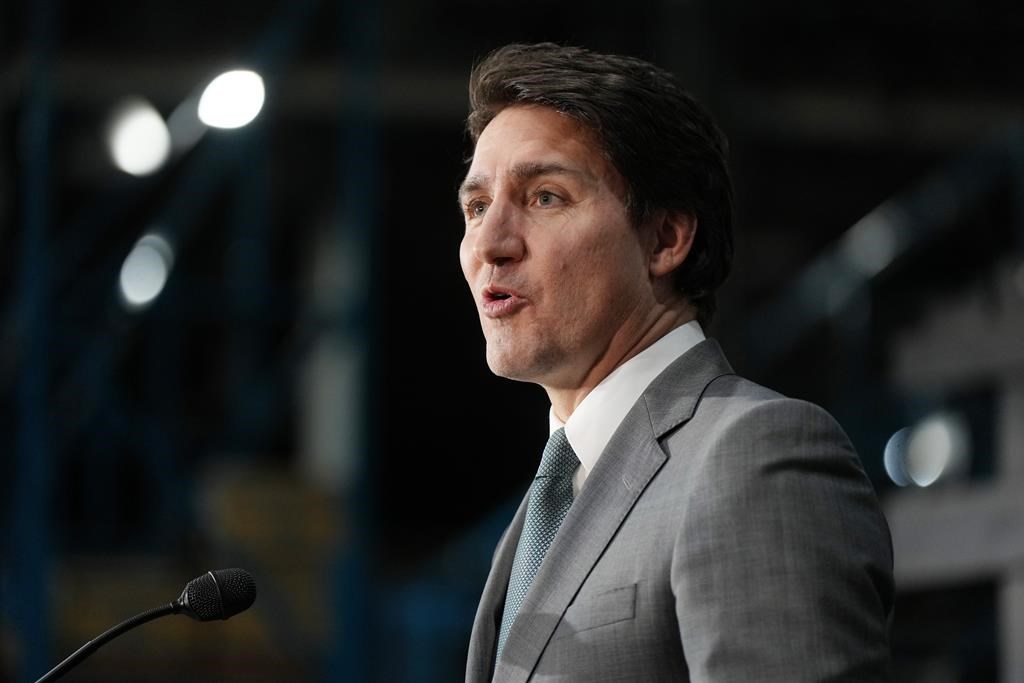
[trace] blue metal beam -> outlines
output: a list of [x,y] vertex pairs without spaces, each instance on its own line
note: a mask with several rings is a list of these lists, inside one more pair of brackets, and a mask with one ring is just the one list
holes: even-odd
[[336,633],[334,646],[328,654],[324,681],[370,681],[379,679],[380,667],[376,665],[379,625],[376,621],[379,602],[375,581],[376,529],[374,492],[377,488],[373,440],[376,396],[371,378],[378,363],[373,335],[379,327],[371,316],[376,307],[370,302],[374,296],[375,230],[374,215],[378,159],[376,110],[378,18],[375,3],[346,0],[339,11],[340,61],[351,68],[353,76],[343,97],[351,106],[342,107],[339,159],[341,168],[340,209],[335,228],[342,233],[336,243],[356,252],[345,261],[370,265],[360,270],[364,280],[352,289],[364,292],[360,302],[342,302],[342,307],[356,307],[355,324],[343,331],[366,351],[358,392],[364,404],[363,414],[367,416],[360,433],[353,436],[358,457],[351,488],[345,500],[345,538],[339,539],[340,553],[335,572]]
[[16,464],[11,530],[11,611],[22,654],[16,680],[31,681],[48,669],[50,645],[50,587],[52,543],[50,517],[53,475],[55,467],[49,394],[51,377],[51,280],[49,238],[51,223],[51,132],[54,106],[53,85],[53,57],[56,41],[57,0],[35,0],[27,5],[28,31],[31,60],[19,158],[23,181],[23,233],[19,247],[17,315],[20,361],[17,381]]

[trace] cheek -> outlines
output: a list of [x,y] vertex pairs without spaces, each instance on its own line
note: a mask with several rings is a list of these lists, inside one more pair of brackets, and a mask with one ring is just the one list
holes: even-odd
[[566,266],[567,270],[576,274],[575,278],[581,288],[607,287],[620,278],[626,262],[632,256],[623,249],[624,245],[613,240],[597,240],[585,245],[575,251],[573,259],[567,261]]
[[576,267],[575,286],[579,291],[579,296],[595,305],[611,310],[625,304],[632,300],[635,290],[646,277],[646,270],[635,244],[628,240],[614,240],[610,239],[594,245],[580,255],[579,262]]
[[476,267],[476,259],[473,258],[473,247],[471,238],[467,235],[463,237],[460,244],[459,255],[460,263],[463,274],[467,282],[471,282],[472,275]]

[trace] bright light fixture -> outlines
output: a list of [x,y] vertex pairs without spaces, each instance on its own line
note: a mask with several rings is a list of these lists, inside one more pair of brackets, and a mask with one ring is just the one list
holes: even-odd
[[969,427],[965,418],[957,413],[939,412],[925,418],[913,426],[900,429],[891,437],[885,447],[884,458],[885,469],[891,480],[899,486],[913,485],[927,488],[940,480],[953,479],[966,472],[971,449]]
[[141,238],[135,245],[122,266],[119,282],[122,300],[129,309],[138,310],[145,308],[157,298],[166,284],[174,259],[173,249],[166,239],[154,232]]
[[262,77],[257,72],[246,70],[237,70],[224,73],[213,79],[203,92],[198,103],[198,115],[200,120],[208,126],[229,129],[242,127],[254,120],[261,110],[265,99],[265,91]]
[[119,169],[132,175],[141,176],[152,174],[161,168],[169,157],[171,146],[170,134],[162,117],[151,104],[139,97],[124,101],[113,114],[107,131],[107,143],[112,160]]

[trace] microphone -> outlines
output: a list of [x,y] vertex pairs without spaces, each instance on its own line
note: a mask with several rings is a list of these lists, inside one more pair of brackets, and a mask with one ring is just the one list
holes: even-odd
[[248,609],[254,602],[257,593],[253,576],[243,569],[232,568],[210,571],[190,581],[177,599],[170,603],[139,614],[117,625],[84,645],[41,678],[35,683],[47,683],[58,679],[107,642],[127,631],[152,620],[171,614],[184,614],[198,621],[225,620]]
[[256,595],[256,587],[252,576],[247,571],[235,568],[210,571],[194,579],[187,584],[179,597],[172,605],[177,607],[176,613],[183,613],[199,621],[225,620],[248,609],[254,602]]

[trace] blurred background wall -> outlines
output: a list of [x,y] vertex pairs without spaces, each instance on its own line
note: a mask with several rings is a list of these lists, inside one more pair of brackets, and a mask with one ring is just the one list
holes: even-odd
[[[186,581],[211,568],[241,566],[254,573],[260,592],[254,609],[225,623],[195,624],[179,616],[144,626],[92,656],[75,674],[78,681],[460,681],[471,621],[495,543],[532,476],[547,428],[544,392],[491,377],[456,255],[462,227],[454,196],[470,147],[462,129],[467,75],[473,62],[504,42],[548,40],[637,55],[672,70],[712,110],[729,137],[738,201],[737,259],[713,328],[740,374],[827,407],[848,430],[884,503],[894,534],[899,592],[892,634],[896,681],[1024,681],[1024,383],[1024,92],[1024,6],[1014,1],[865,3],[644,0],[629,3],[267,0],[200,2],[3,0],[0,14],[0,681],[32,681],[84,642],[130,615],[174,599]],[[453,478],[470,483],[462,499],[436,495]]]

